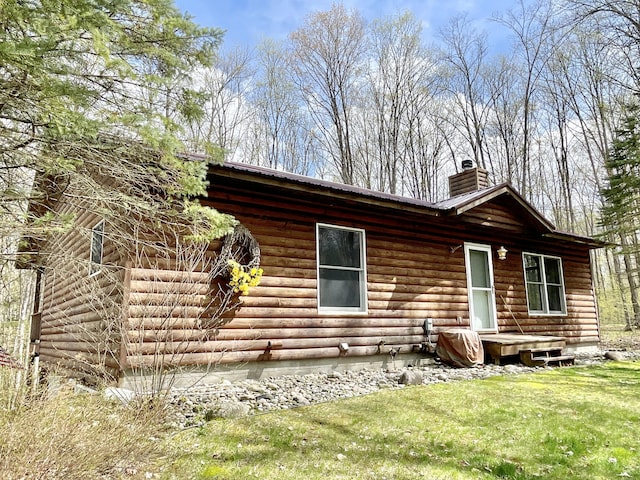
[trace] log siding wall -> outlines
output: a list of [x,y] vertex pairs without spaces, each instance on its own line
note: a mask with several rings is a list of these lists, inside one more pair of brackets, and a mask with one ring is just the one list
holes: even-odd
[[[566,337],[569,344],[598,341],[598,326],[590,273],[588,249],[551,243],[542,239],[505,206],[497,202],[479,207],[462,219],[409,215],[402,219],[397,213],[373,208],[369,212],[340,200],[330,204],[302,195],[292,200],[287,194],[230,184],[218,184],[213,187],[207,202],[219,210],[236,216],[253,234],[261,246],[261,263],[264,273],[260,286],[255,287],[221,327],[205,333],[197,328],[202,312],[201,304],[207,302],[205,278],[200,281],[200,291],[190,297],[181,313],[172,312],[179,320],[164,328],[160,319],[145,316],[144,302],[149,303],[151,292],[141,289],[145,284],[139,272],[132,271],[130,310],[131,320],[129,362],[133,365],[151,365],[160,340],[166,352],[163,361],[185,365],[344,357],[338,346],[342,342],[350,344],[347,356],[388,354],[391,349],[403,353],[414,351],[426,338],[422,326],[426,318],[433,318],[435,329],[430,340],[435,343],[438,331],[453,327],[470,326],[463,243],[468,241],[492,246],[499,332],[560,335]],[[365,229],[366,244],[368,313],[364,314],[343,314],[319,313],[317,305],[316,252],[316,223]],[[521,251],[562,257],[566,292],[567,316],[533,316],[528,313]],[[509,251],[506,261],[499,261],[495,252],[503,244]],[[487,224],[487,215],[501,226],[499,237],[493,224]]]
[[124,273],[115,243],[110,240],[110,225],[106,221],[103,248],[103,270],[91,276],[89,270],[92,228],[103,218],[87,210],[67,202],[58,209],[59,214],[76,214],[75,225],[68,232],[53,236],[43,247],[49,263],[45,268],[42,278],[40,311],[41,325],[39,351],[40,357],[44,362],[78,372],[90,381],[117,377],[120,367],[118,360],[120,329],[122,314],[122,285]]
[[[432,317],[435,326],[429,341],[436,342],[438,332],[453,327],[469,327],[469,308],[463,243],[467,242],[492,246],[498,327],[500,332],[559,335],[567,338],[569,345],[596,342],[599,336],[595,298],[592,287],[588,248],[579,244],[546,239],[540,235],[540,228],[515,201],[500,197],[458,216],[439,216],[414,208],[407,211],[299,190],[294,193],[285,186],[272,186],[213,176],[209,197],[203,201],[223,212],[235,215],[253,234],[261,246],[262,281],[239,306],[224,317],[220,325],[207,325],[212,287],[207,262],[214,258],[221,244],[211,244],[205,259],[190,266],[170,255],[156,256],[151,242],[125,247],[110,240],[111,224],[106,222],[103,262],[109,266],[93,277],[88,276],[91,229],[100,219],[95,213],[64,204],[59,213],[78,213],[75,229],[51,239],[45,249],[61,256],[43,274],[40,357],[94,376],[99,369],[116,377],[123,369],[164,365],[208,365],[275,360],[303,360],[413,352],[427,339],[423,330],[424,320]],[[317,300],[316,223],[363,229],[366,237],[367,291],[367,314],[318,313]],[[522,251],[562,258],[567,315],[529,315],[522,262]],[[498,261],[496,251],[501,246],[508,248],[507,260]],[[340,352],[339,343],[349,343],[348,353]]]

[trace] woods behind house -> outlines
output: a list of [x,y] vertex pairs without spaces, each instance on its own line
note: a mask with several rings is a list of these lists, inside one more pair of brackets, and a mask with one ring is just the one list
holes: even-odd
[[[595,281],[609,316],[631,325],[640,323],[637,217],[638,128],[636,118],[640,78],[637,71],[640,30],[633,14],[640,6],[637,0],[558,1],[521,2],[495,17],[495,25],[509,40],[491,49],[491,36],[465,17],[453,18],[433,45],[423,41],[420,21],[409,12],[367,23],[360,13],[338,4],[325,11],[312,13],[282,44],[268,39],[254,49],[220,48],[221,31],[200,28],[166,2],[123,1],[116,7],[99,1],[98,5],[7,2],[4,7],[1,59],[0,158],[2,265],[2,322],[23,320],[32,308],[20,300],[31,296],[24,289],[33,288],[28,275],[12,269],[19,238],[65,229],[73,219],[26,209],[29,202],[46,204],[43,190],[31,190],[34,171],[56,183],[69,175],[89,179],[83,157],[68,153],[92,148],[105,133],[140,142],[159,152],[158,182],[165,195],[151,189],[133,189],[117,200],[136,214],[142,213],[194,224],[215,217],[215,212],[173,207],[184,204],[185,198],[203,193],[205,165],[183,160],[175,153],[185,150],[314,176],[431,201],[446,198],[446,180],[464,158],[489,171],[491,183],[509,182],[560,229],[600,236],[618,247],[593,257]],[[120,177],[142,186],[150,171],[123,162]],[[36,219],[25,232],[23,219]],[[101,200],[114,199],[105,190]],[[124,158],[111,153],[104,159]]]

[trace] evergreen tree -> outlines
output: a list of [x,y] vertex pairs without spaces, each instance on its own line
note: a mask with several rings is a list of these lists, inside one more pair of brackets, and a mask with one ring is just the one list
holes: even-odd
[[[31,188],[33,176],[54,178],[87,175],[85,156],[88,151],[95,165],[109,165],[108,174],[140,184],[156,184],[162,187],[165,198],[149,196],[132,203],[148,214],[158,209],[168,210],[158,200],[197,195],[205,191],[206,162],[188,161],[176,154],[183,148],[179,138],[181,120],[199,117],[201,95],[193,86],[189,76],[200,67],[211,65],[222,34],[221,30],[199,27],[187,16],[179,12],[170,0],[0,0],[0,210],[0,235],[10,235],[23,226],[27,200],[33,202],[47,195]],[[120,139],[124,146],[136,144],[144,147],[142,157],[139,149],[106,148],[100,138]],[[143,160],[151,151],[156,152],[153,170]],[[181,214],[203,216],[197,208],[182,209]],[[36,225],[42,231],[46,223],[41,220]]]
[[630,107],[622,125],[616,132],[609,157],[604,164],[609,173],[608,184],[601,192],[605,203],[602,209],[602,224],[607,232],[626,236],[635,235],[639,227],[640,217],[640,120],[638,117],[640,106]]
[[[640,327],[640,282],[638,278],[638,258],[640,258],[640,243],[638,234],[640,230],[640,120],[638,116],[640,112],[640,106],[633,105],[628,107],[622,126],[616,130],[609,157],[605,160],[605,165],[608,176],[608,185],[601,191],[604,204],[602,208],[601,223],[605,238],[610,239],[614,238],[620,245],[622,255],[626,269],[634,315],[633,323]],[[627,329],[632,328],[628,322]]]
[[[135,230],[143,222],[158,232],[157,226],[171,226],[183,236],[207,244],[210,239],[231,231],[236,220],[188,200],[204,192],[207,160],[181,157],[180,124],[200,117],[203,95],[193,87],[190,74],[213,64],[215,52],[222,37],[222,30],[199,27],[187,16],[179,12],[170,0],[0,0],[0,326],[18,324],[7,331],[0,327],[0,342],[22,357],[33,277],[30,271],[13,269],[20,238],[32,240],[22,244],[23,251],[31,251],[51,234],[62,229],[75,228],[75,213],[63,215],[51,208],[60,195],[106,218],[112,232],[131,237],[122,239],[123,244],[136,241]],[[20,256],[22,260],[38,258],[54,268],[69,264],[73,259],[47,260],[47,253],[39,249],[39,256]]]

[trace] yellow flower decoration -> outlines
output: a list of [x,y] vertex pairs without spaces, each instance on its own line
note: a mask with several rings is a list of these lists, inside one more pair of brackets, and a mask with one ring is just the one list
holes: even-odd
[[259,285],[263,273],[263,269],[254,267],[247,272],[244,267],[234,260],[229,260],[230,272],[230,277],[229,286],[233,287],[234,294],[239,292],[242,295],[248,295],[251,288]]

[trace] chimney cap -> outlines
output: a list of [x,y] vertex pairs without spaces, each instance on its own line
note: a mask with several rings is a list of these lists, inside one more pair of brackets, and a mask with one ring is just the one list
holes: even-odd
[[469,170],[473,168],[473,160],[469,159],[464,159],[466,160],[462,160],[461,165],[462,169],[465,170]]

